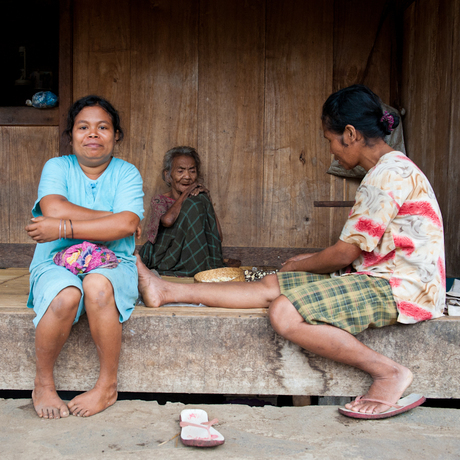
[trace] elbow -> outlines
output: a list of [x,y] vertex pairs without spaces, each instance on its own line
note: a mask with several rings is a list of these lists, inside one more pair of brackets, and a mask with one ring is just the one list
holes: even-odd
[[125,237],[133,235],[136,231],[138,226],[139,226],[140,221],[139,217],[135,214],[130,212],[129,217],[125,220],[124,225],[122,231]]
[[165,227],[170,227],[174,224],[175,220],[176,219],[164,218],[166,219],[161,218],[160,220],[162,225]]

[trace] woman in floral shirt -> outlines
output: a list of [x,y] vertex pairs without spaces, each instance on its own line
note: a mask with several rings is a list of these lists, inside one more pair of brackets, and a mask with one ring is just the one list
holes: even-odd
[[372,375],[373,383],[367,393],[339,411],[345,415],[358,418],[385,418],[410,409],[422,403],[425,398],[415,394],[399,400],[412,381],[413,375],[409,369],[370,349],[353,336],[369,327],[383,327],[397,322],[412,323],[442,316],[445,294],[444,247],[441,213],[432,189],[426,177],[403,153],[394,151],[383,139],[400,123],[397,114],[382,111],[380,99],[365,86],[355,85],[332,94],[324,104],[322,116],[324,136],[330,143],[330,149],[336,160],[347,170],[361,165],[367,172],[356,194],[356,200],[338,242],[318,253],[298,255],[286,261],[277,275],[269,275],[257,283],[232,283],[184,285],[170,284],[154,278],[138,260],[140,287],[146,305],[154,307],[171,301],[201,303],[212,306],[234,308],[269,307],[271,323],[277,333],[307,350],[327,358],[356,367]]

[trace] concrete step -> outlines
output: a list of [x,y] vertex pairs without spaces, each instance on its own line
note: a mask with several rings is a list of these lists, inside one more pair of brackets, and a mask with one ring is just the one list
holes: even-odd
[[[359,370],[318,357],[281,338],[271,329],[266,309],[238,310],[198,307],[173,306],[156,309],[138,307],[123,328],[123,340],[119,371],[119,391],[132,392],[228,394],[280,395],[354,396],[365,392],[370,384],[369,376]],[[414,325],[397,325],[364,332],[357,336],[363,343],[410,368],[416,377],[409,391],[423,394],[429,398],[460,398],[460,318],[445,317],[440,319]],[[8,274],[0,270],[0,339],[2,346],[0,357],[0,389],[32,389],[35,370],[33,311],[25,307],[28,285],[28,272],[16,269]],[[56,385],[59,390],[83,391],[92,388],[97,378],[99,366],[95,347],[90,334],[85,315],[74,328],[56,364],[55,373]]]

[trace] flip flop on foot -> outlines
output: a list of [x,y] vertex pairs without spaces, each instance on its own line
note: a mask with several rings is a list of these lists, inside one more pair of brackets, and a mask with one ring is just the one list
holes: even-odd
[[355,401],[358,402],[363,401],[376,402],[392,407],[386,411],[376,414],[364,413],[358,412],[344,408],[339,408],[338,411],[343,415],[354,418],[365,419],[381,419],[391,417],[408,411],[424,403],[426,398],[418,394],[411,394],[408,396],[400,399],[395,405],[384,401],[373,399],[368,399],[361,396],[358,396]]
[[216,419],[209,421],[206,411],[199,409],[186,409],[181,412],[180,420],[181,432],[181,440],[183,444],[187,446],[206,447],[211,447],[223,444],[225,440],[223,436],[211,426],[219,421]]

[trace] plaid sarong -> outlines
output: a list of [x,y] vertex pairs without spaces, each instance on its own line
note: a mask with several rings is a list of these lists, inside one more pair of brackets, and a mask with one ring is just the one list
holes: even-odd
[[374,328],[395,324],[397,319],[397,310],[389,282],[385,279],[371,276],[354,274],[332,278],[328,275],[321,275],[302,272],[278,272],[278,279],[280,286],[281,294],[287,297],[308,324],[328,324],[338,327],[355,335],[369,327]]
[[143,261],[149,269],[155,269],[162,275],[192,276],[201,271],[224,267],[221,244],[214,209],[206,193],[200,193],[197,197],[191,196],[184,201],[179,215],[173,226],[167,227],[160,225],[154,245],[148,240],[140,250],[140,255]]

